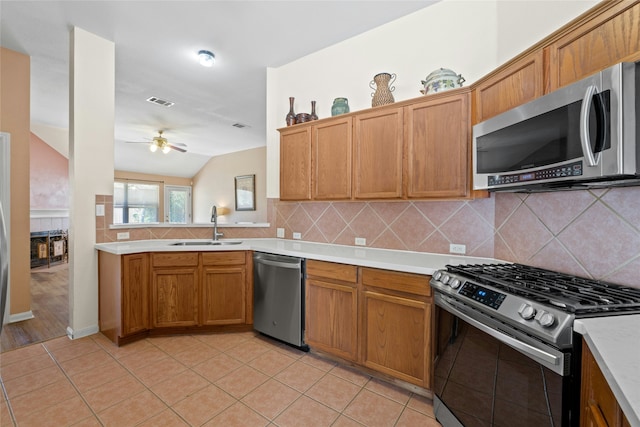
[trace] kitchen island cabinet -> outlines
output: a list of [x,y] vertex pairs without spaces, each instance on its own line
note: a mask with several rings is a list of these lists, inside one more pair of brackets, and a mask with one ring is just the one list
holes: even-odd
[[357,361],[357,266],[311,260],[307,260],[306,267],[305,314],[305,342],[311,347],[337,356],[353,362]]

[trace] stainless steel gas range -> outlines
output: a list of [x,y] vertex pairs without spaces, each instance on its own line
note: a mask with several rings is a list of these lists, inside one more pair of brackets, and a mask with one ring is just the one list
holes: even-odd
[[450,265],[434,274],[430,283],[434,291],[437,324],[434,390],[434,410],[436,417],[444,427],[459,426],[578,426],[579,420],[581,338],[573,330],[573,323],[576,318],[640,313],[640,289],[587,279],[520,264]]

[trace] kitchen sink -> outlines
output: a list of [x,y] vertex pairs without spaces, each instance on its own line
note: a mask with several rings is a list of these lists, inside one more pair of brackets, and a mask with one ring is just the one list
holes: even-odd
[[215,245],[213,246],[222,245],[237,245],[242,243],[242,241],[183,241],[169,244],[172,246],[204,246]]

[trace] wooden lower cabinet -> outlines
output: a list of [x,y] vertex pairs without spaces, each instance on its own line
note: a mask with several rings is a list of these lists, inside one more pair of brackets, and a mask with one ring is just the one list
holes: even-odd
[[245,252],[213,252],[211,253],[203,253],[203,267],[201,283],[201,311],[202,315],[201,324],[206,325],[218,325],[241,324],[245,323],[247,316],[247,273]]
[[149,295],[149,254],[116,255],[103,252],[99,252],[99,328],[102,333],[116,343],[126,342],[133,337],[146,334],[150,328]]
[[357,270],[355,266],[308,260],[306,266],[307,276],[305,298],[305,341],[309,346],[335,355],[350,361],[357,361]]
[[178,252],[174,253],[152,253],[152,272],[151,291],[152,301],[152,324],[153,328],[168,327],[177,327],[194,326],[198,324],[198,308],[199,294],[198,290],[199,276],[199,266],[198,253],[192,252]]
[[583,340],[582,353],[581,413],[580,427],[630,427],[630,424],[624,415],[614,395],[596,361],[586,343]]

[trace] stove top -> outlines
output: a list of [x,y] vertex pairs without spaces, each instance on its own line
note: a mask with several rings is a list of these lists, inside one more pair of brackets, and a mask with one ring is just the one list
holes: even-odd
[[445,270],[440,270],[434,273],[430,282],[435,294],[436,305],[463,313],[485,324],[491,324],[494,328],[510,330],[513,334],[535,338],[558,348],[566,348],[572,346],[573,319],[578,318],[640,313],[640,289],[570,275],[520,264],[470,264],[466,265],[447,265]]
[[640,289],[570,275],[520,264],[474,264],[470,265],[448,266],[446,271],[459,274],[477,283],[489,285],[505,292],[555,307],[568,313],[572,313],[579,317],[588,317],[589,315],[640,312]]

